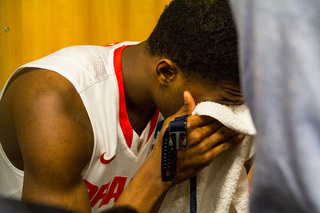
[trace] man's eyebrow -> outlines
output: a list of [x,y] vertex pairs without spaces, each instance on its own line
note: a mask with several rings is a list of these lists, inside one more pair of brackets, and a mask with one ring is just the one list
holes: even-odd
[[[238,94],[232,93],[229,92],[226,96],[232,96],[238,99],[240,98],[241,100],[243,98],[243,94],[241,93],[236,93]],[[227,97],[226,99],[228,99]],[[229,100],[231,100],[230,98]]]
[[236,96],[243,96],[242,92],[240,90],[236,90],[228,88],[229,89],[225,89],[227,93],[229,93]]
[[244,103],[240,100],[232,100],[228,98],[224,97],[222,98],[221,99],[216,102],[218,102],[223,103],[221,104],[226,103],[232,105],[240,105]]
[[222,90],[228,93],[233,94],[238,96],[243,94],[242,93],[242,92],[240,88],[238,89],[239,88],[235,88],[231,86],[226,85],[222,85],[221,88]]
[[235,101],[230,99],[223,97],[225,98],[223,98],[218,101],[230,102],[234,102]]
[[223,102],[233,103],[237,102],[237,101],[229,99],[224,97],[225,98],[223,98],[218,101]]

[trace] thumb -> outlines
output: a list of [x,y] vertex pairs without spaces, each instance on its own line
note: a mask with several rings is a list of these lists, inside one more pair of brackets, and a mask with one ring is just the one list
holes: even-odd
[[[189,91],[184,91],[184,105],[174,114],[166,119],[165,120],[162,129],[159,134],[157,138],[157,141],[159,137],[160,139],[158,140],[162,140],[163,135],[170,122],[172,121],[177,117],[179,117],[188,114],[190,116],[195,108],[195,102],[192,96]],[[162,142],[158,143],[155,144],[161,147]],[[160,144],[161,145],[158,145],[156,144]]]
[[182,116],[186,114],[191,115],[189,114],[193,114],[192,113],[195,108],[195,102],[192,96],[189,91],[184,91],[184,104],[176,114],[176,116]]

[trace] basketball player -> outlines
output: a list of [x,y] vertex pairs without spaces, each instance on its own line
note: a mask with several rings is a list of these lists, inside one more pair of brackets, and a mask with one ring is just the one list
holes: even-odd
[[[129,205],[139,212],[148,212],[157,207],[163,197],[172,186],[193,176],[229,147],[242,140],[243,135],[239,135],[207,117],[191,116],[187,119],[188,147],[178,152],[177,173],[174,181],[162,182],[160,165],[162,136],[169,122],[178,116],[191,113],[198,102],[205,101],[213,101],[227,105],[243,103],[239,82],[236,34],[229,7],[225,0],[174,0],[163,12],[156,27],[148,39],[142,43],[124,42],[103,46],[79,46],[69,47],[21,67],[10,78],[0,94],[0,139],[1,143],[0,156],[0,195],[43,204],[52,205],[79,212],[100,212],[115,206]],[[225,143],[214,148],[211,147],[221,142]],[[163,124],[163,118],[167,118]]]

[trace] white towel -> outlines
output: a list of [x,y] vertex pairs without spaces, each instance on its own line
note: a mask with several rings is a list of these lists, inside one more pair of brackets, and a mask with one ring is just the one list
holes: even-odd
[[[252,156],[253,150],[253,137],[256,133],[248,108],[244,105],[236,106],[227,106],[212,102],[203,102],[197,105],[193,113],[195,115],[205,115],[210,116],[218,120],[227,127],[236,131],[247,135],[244,139],[242,143],[233,147],[219,156],[207,167],[200,172],[197,176],[197,212],[201,213],[216,212],[220,213],[235,212],[248,212],[248,206],[249,188],[247,175],[243,164]],[[167,194],[163,202],[159,212],[164,213],[172,212],[175,213],[190,213],[190,181],[188,180],[173,187]]]
[[228,106],[213,102],[207,101],[206,102],[202,102],[196,106],[195,111],[191,114],[196,115],[205,115],[210,116],[218,120],[223,124],[233,130],[247,135],[254,135],[256,134],[256,130],[253,123],[249,110],[246,105],[242,105]]

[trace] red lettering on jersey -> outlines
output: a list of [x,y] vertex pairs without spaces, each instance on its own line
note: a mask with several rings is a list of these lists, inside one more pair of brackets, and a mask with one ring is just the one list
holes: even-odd
[[99,189],[98,186],[92,184],[86,180],[84,180],[85,183],[88,190],[90,200],[92,199],[95,194],[96,194]]
[[[91,207],[94,207],[100,199],[101,200],[103,201],[107,195],[108,190],[109,188],[110,182],[106,184],[101,186],[98,192],[95,196],[91,201]],[[101,203],[100,206],[98,207],[101,207]]]
[[[115,176],[113,180],[108,183],[103,185],[99,188],[99,187],[91,183],[86,180],[84,180],[88,190],[89,196],[91,202],[90,203],[91,207],[93,207],[97,204],[99,200],[102,200],[99,206],[99,208],[104,205],[108,205],[110,201],[113,197],[115,203],[116,202],[123,191],[124,190],[127,177],[123,177]],[[110,189],[109,187],[110,184]]]
[[100,207],[109,203],[112,198],[114,198],[114,203],[115,203],[123,191],[125,187],[125,182],[126,184],[127,177],[115,177],[111,185],[106,197],[104,199],[101,203],[99,207]]

